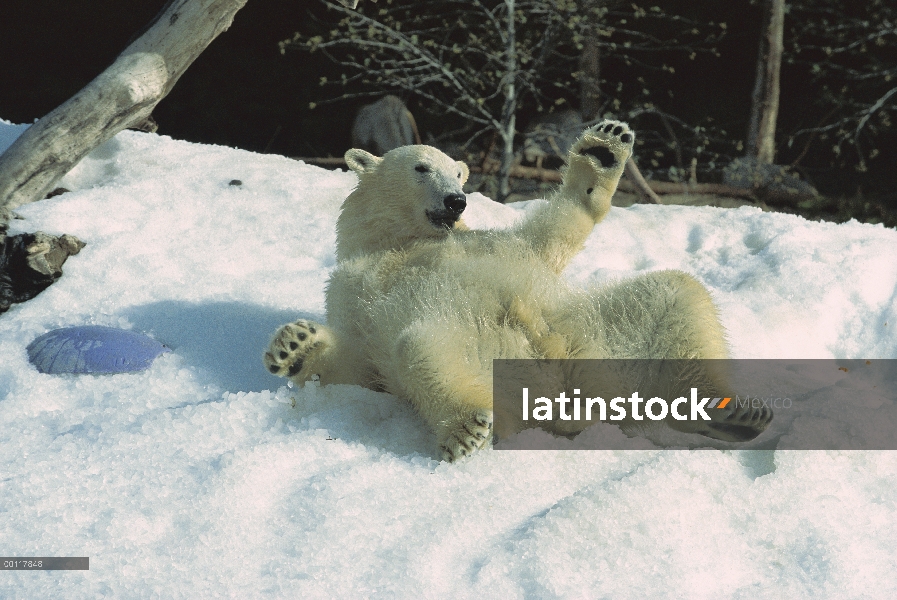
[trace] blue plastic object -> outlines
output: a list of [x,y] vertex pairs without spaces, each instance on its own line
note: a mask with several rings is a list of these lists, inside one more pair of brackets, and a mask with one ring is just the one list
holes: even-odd
[[105,326],[77,326],[51,331],[37,338],[28,345],[27,350],[31,362],[41,373],[54,374],[72,373],[105,374],[132,372],[147,369],[156,357],[171,350],[148,336],[134,332]]

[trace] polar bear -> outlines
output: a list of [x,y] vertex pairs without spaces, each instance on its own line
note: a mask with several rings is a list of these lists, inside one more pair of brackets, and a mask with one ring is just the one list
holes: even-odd
[[[380,158],[356,148],[345,154],[348,166],[359,175],[358,187],[345,199],[337,223],[337,262],[326,291],[327,325],[301,320],[281,327],[263,358],[269,371],[301,383],[317,376],[322,384],[354,384],[388,392],[410,401],[434,431],[444,460],[455,461],[491,443],[493,432],[493,358],[726,358],[726,340],[709,293],[693,277],[678,271],[655,272],[592,291],[572,287],[560,274],[610,208],[612,197],[633,147],[634,135],[625,123],[607,120],[585,131],[570,149],[562,183],[546,204],[532,211],[524,221],[507,230],[470,230],[461,219],[467,203],[462,187],[469,174],[467,166],[426,145],[398,147]],[[737,408],[714,412],[715,420],[710,422],[671,422],[670,427],[725,440],[751,440],[769,424],[771,412]],[[501,438],[521,428],[495,432]]]

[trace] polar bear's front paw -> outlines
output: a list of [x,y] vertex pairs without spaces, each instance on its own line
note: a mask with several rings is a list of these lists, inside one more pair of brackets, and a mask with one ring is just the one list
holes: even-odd
[[626,123],[612,120],[605,120],[584,132],[571,148],[568,158],[568,168],[564,178],[570,196],[583,198],[596,219],[601,219],[610,207],[610,199],[616,189],[627,161],[631,157],[635,136]]
[[440,440],[440,446],[442,453],[442,459],[448,462],[453,462],[471,455],[491,442],[493,429],[493,412],[488,410],[478,410],[470,417],[462,419],[453,426],[447,429],[444,439]]
[[264,356],[264,362],[268,370],[275,375],[287,377],[294,377],[300,374],[311,355],[320,352],[323,348],[326,337],[326,329],[323,325],[303,319],[285,325],[278,331]]
[[631,155],[635,136],[626,123],[612,120],[605,120],[584,132],[571,149],[571,153],[575,153],[582,156],[590,157],[594,164],[601,169],[621,170]]

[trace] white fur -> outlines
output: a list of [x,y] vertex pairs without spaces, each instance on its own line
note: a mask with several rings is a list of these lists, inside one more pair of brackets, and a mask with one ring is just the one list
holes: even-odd
[[[607,211],[632,146],[633,135],[624,124],[610,121],[586,131],[571,149],[562,185],[547,204],[510,230],[470,231],[459,220],[451,229],[433,225],[426,213],[441,210],[444,197],[458,193],[468,174],[467,167],[429,146],[406,146],[389,152],[381,159],[357,149],[346,153],[347,164],[360,176],[357,189],[345,200],[337,226],[337,264],[327,288],[327,326],[301,321],[286,325],[277,334],[264,360],[271,372],[291,376],[300,383],[318,374],[322,383],[349,383],[387,391],[410,401],[436,433],[444,458],[450,461],[469,454],[491,442],[493,413],[492,360],[496,358],[726,358],[724,334],[708,292],[688,274],[675,271],[658,272],[595,290],[574,289],[560,274]],[[675,422],[669,425],[719,438],[718,432],[698,430],[699,424]],[[497,432],[501,436],[513,434],[521,425]]]

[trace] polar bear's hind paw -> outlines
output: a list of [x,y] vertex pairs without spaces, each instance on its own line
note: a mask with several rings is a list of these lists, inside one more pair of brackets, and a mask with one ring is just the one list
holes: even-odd
[[747,407],[739,407],[729,412],[723,419],[709,424],[712,433],[704,434],[714,438],[728,441],[741,442],[752,440],[765,430],[773,419],[773,413],[771,409],[764,407],[756,408],[749,406]]
[[491,443],[493,430],[493,412],[488,410],[478,410],[471,418],[462,421],[454,428],[449,430],[445,439],[440,442],[440,447],[442,451],[442,459],[448,462],[454,462],[471,455],[480,449]]

